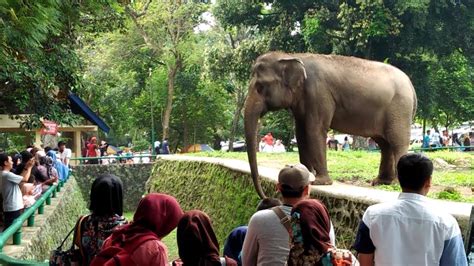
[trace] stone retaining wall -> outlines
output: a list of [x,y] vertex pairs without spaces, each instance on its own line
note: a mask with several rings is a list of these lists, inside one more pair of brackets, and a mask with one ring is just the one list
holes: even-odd
[[[251,179],[248,163],[242,161],[213,158],[203,158],[183,156],[163,156],[156,163],[150,180],[147,184],[147,190],[168,193],[174,195],[182,204],[185,210],[196,208],[206,211],[214,221],[216,232],[221,244],[232,228],[246,223],[254,211],[258,201]],[[399,193],[347,185],[335,182],[332,186],[312,186],[311,197],[321,200],[328,207],[335,230],[338,247],[348,248],[353,243],[359,222],[366,208],[371,205],[381,202],[396,199]],[[458,221],[464,236],[467,231],[472,204],[434,200],[439,208],[451,213]],[[267,196],[275,196],[275,185],[279,170],[263,167],[259,168],[263,188]]]
[[124,212],[135,211],[135,210],[145,190],[145,184],[150,175],[153,164],[151,163],[144,163],[140,164],[120,164],[98,165],[80,165],[73,167],[74,175],[78,177],[77,180],[84,199],[89,203],[89,197],[91,186],[95,178],[101,174],[108,173],[118,176],[123,181],[124,197]]

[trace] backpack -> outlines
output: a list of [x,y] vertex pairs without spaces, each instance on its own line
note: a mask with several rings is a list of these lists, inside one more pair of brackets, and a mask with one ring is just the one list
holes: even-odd
[[132,260],[131,256],[136,249],[142,244],[148,241],[153,240],[159,240],[156,235],[151,234],[147,234],[139,237],[131,242],[126,242],[112,243],[112,245],[106,248],[101,250],[94,258],[89,266],[125,266],[138,265]]

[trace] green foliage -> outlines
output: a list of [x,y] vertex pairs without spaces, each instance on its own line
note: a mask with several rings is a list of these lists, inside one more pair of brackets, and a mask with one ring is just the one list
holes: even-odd
[[436,93],[438,98],[436,102],[437,111],[438,115],[435,117],[443,126],[448,127],[467,121],[474,119],[474,110],[473,106],[474,98],[474,68],[469,63],[467,59],[460,50],[457,50],[445,58],[442,58],[438,64],[434,65],[430,76],[431,85]]
[[74,50],[76,46],[76,38],[85,25],[89,26],[99,21],[83,21],[84,15],[94,19],[98,14],[103,15],[102,11],[107,10],[111,13],[115,12],[109,1],[102,1],[98,4],[94,1],[84,1],[80,3],[68,1],[44,0],[31,2],[5,0],[0,2],[0,42],[0,87],[2,92],[0,96],[0,112],[12,115],[25,113],[30,115],[22,117],[14,117],[21,121],[22,126],[29,129],[41,127],[41,118],[52,120],[65,124],[72,124],[78,119],[69,110],[65,97],[70,90],[75,91],[81,88],[80,77],[77,72],[80,68],[80,61]]
[[26,133],[0,133],[0,146],[7,154],[11,154],[18,153],[24,150],[27,144],[29,144],[28,141],[33,141],[34,137],[33,133],[29,132],[24,132]]
[[271,131],[275,139],[281,139],[286,147],[290,144],[291,140],[294,136],[294,132],[293,127],[294,129],[293,117],[291,113],[285,109],[281,111],[272,113],[263,118],[261,122],[262,126],[258,135],[262,136]]
[[[321,1],[294,1],[279,0],[267,2],[272,5],[251,4],[236,6],[228,1],[219,2],[218,19],[227,27],[246,25],[268,38],[270,50],[276,50],[304,52],[334,53],[357,56],[391,63],[405,71],[412,80],[418,95],[418,116],[435,124],[452,125],[462,121],[473,120],[472,115],[464,110],[473,110],[472,103],[456,105],[462,99],[471,99],[472,77],[465,73],[472,73],[474,29],[472,25],[474,20],[474,6],[466,1],[366,1],[345,1],[341,2]],[[452,66],[445,66],[448,61]]]
[[461,200],[462,196],[461,195],[458,191],[454,190],[451,190],[447,191],[442,191],[437,193],[436,196],[436,197],[440,199],[444,199],[453,201],[457,201]]

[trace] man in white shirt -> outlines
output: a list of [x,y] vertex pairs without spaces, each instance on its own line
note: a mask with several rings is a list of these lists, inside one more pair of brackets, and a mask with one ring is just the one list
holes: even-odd
[[[289,242],[289,233],[282,221],[273,209],[257,211],[251,218],[248,227],[242,250],[242,265],[249,266],[259,265],[260,266],[277,266],[286,264],[289,254],[290,249]],[[302,200],[308,198],[310,191],[310,176],[313,176],[304,165],[298,164],[293,166],[287,166],[280,171],[278,179],[277,189],[281,192],[283,205],[277,207],[290,219],[291,210],[293,205]],[[331,229],[330,236],[331,242],[334,246],[334,231],[331,223]]]
[[60,141],[59,140],[58,145],[59,158],[64,165],[69,166],[69,162],[72,155],[72,153],[71,149],[67,148],[66,149],[66,144],[64,141]]
[[12,158],[4,153],[0,153],[0,165],[2,172],[2,181],[1,179],[2,186],[2,190],[4,218],[4,223],[5,229],[9,227],[13,222],[17,218],[22,214],[24,206],[23,201],[22,195],[19,184],[27,181],[30,175],[32,167],[34,163],[34,158],[30,159],[26,164],[24,169],[22,170],[21,175],[17,175],[12,172],[13,164]]
[[354,249],[358,251],[358,256],[361,266],[384,265],[403,265],[430,266],[434,265],[449,266],[467,266],[467,261],[460,230],[457,221],[449,214],[445,212],[425,197],[430,189],[433,166],[432,162],[422,154],[413,153],[402,156],[397,165],[398,177],[402,192],[396,201],[377,204],[369,207],[364,214],[355,240]]

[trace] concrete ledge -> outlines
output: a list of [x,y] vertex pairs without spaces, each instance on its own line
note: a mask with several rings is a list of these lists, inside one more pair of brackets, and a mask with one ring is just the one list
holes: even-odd
[[[380,190],[373,188],[358,187],[337,182],[330,186],[311,186],[311,193],[312,197],[322,200],[327,206],[331,213],[331,216],[335,216],[346,221],[345,225],[341,224],[340,230],[347,230],[347,219],[351,219],[349,231],[355,230],[359,220],[355,221],[353,217],[346,217],[349,215],[355,215],[358,220],[368,206],[378,203],[397,199],[400,193]],[[250,168],[248,162],[239,160],[205,157],[199,157],[179,155],[167,155],[165,156],[159,156],[159,159],[175,161],[191,161],[206,162],[223,166],[234,171],[250,175]],[[469,222],[470,215],[473,204],[447,201],[431,199],[439,208],[453,215],[457,220],[464,234],[466,234]],[[261,178],[265,178],[277,183],[278,174],[280,169],[259,166],[259,173]],[[346,203],[343,204],[333,202],[338,199]],[[341,212],[345,214],[341,218]],[[349,207],[353,209],[349,211]],[[335,212],[339,212],[337,216]]]

